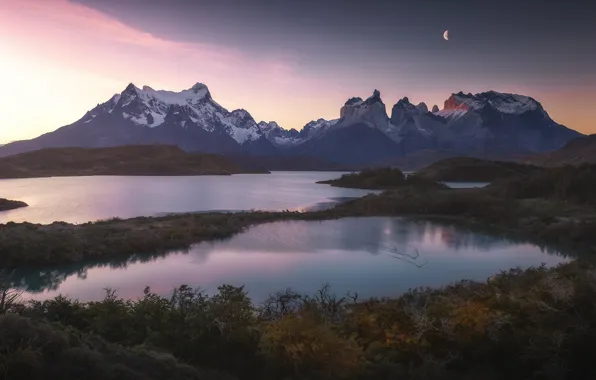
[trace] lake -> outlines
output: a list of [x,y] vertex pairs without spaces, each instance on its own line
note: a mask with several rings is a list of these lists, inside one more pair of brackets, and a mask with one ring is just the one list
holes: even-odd
[[[212,292],[221,284],[245,285],[256,302],[262,301],[268,294],[290,287],[301,292],[311,293],[328,282],[337,293],[357,292],[362,296],[393,296],[416,286],[438,286],[462,279],[484,280],[494,273],[517,266],[525,268],[543,263],[555,265],[568,260],[556,252],[548,252],[531,243],[450,224],[401,218],[369,217],[315,222],[299,221],[274,223],[257,226],[227,240],[198,244],[186,251],[134,256],[115,261],[87,262],[32,271],[24,269],[12,275],[13,284],[27,291],[25,298],[49,299],[61,293],[81,300],[96,300],[103,297],[103,287],[116,288],[122,297],[137,298],[147,285],[160,294],[169,294],[173,287],[184,284],[203,287]],[[152,216],[180,212],[258,210],[299,210],[328,207],[343,199],[363,196],[370,191],[338,188],[314,182],[341,176],[341,172],[276,172],[268,175],[201,176],[189,177],[65,177],[5,180],[0,181],[0,196],[25,201],[30,207],[0,213],[0,224],[9,221],[43,223],[62,221],[78,223],[114,217]],[[453,187],[477,187],[485,184],[466,184],[448,183]]]
[[268,210],[300,210],[329,206],[344,198],[361,197],[371,191],[339,188],[314,182],[341,177],[342,172],[274,172],[270,174],[244,174],[229,176],[182,176],[178,177],[156,176],[111,176],[61,177],[0,180],[0,197],[27,202],[28,207],[0,213],[0,223],[13,222],[51,223],[55,221],[78,223],[115,217],[126,218],[141,216],[154,216],[169,213],[211,211]]
[[102,299],[104,287],[116,288],[120,297],[133,298],[141,296],[144,286],[150,286],[153,291],[167,296],[175,286],[183,284],[202,287],[211,293],[221,284],[244,285],[255,302],[262,302],[267,295],[290,287],[296,291],[311,293],[328,282],[336,293],[358,292],[361,297],[397,295],[412,287],[425,286],[439,286],[463,279],[484,281],[487,277],[500,271],[515,267],[525,268],[543,263],[551,266],[566,262],[566,258],[553,251],[547,251],[531,243],[441,222],[422,221],[408,218],[366,217],[314,222],[302,221],[278,222],[257,226],[227,240],[198,244],[187,251],[178,251],[163,255],[141,256],[110,262],[94,262],[15,273],[13,281],[28,292],[26,298],[43,299],[52,298],[61,293],[71,297],[86,300]]

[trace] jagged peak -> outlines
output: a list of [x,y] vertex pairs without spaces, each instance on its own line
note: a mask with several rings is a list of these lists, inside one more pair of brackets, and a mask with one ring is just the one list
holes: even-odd
[[274,121],[265,122],[267,121],[262,121],[257,124],[260,130],[261,129],[262,131],[269,132],[275,130],[284,130]]
[[439,107],[437,105],[433,105],[432,110],[433,113],[439,112]]
[[363,100],[362,98],[358,97],[353,97],[349,99],[348,99],[344,105],[347,106],[353,105],[362,104]]
[[408,97],[404,97],[400,99],[399,99],[397,103],[396,102],[396,106],[400,106],[411,105],[411,104]]
[[209,89],[208,89],[207,85],[204,84],[200,82],[198,82],[194,84],[189,90],[194,91],[192,92],[197,93],[201,91],[205,91],[208,93],[209,93]]
[[364,104],[368,104],[369,105],[375,103],[379,103],[384,105],[383,100],[382,102],[380,91],[379,91],[376,89],[375,88],[372,95],[364,101]]
[[416,109],[424,113],[427,113],[428,111],[428,107],[425,102],[420,102],[417,106],[416,104]]
[[238,109],[236,109],[232,111],[231,110],[231,114],[233,114],[241,116],[251,116],[249,112],[246,110],[242,108]]
[[135,84],[131,82],[125,88],[123,92],[124,93],[132,93],[138,91],[139,89]]

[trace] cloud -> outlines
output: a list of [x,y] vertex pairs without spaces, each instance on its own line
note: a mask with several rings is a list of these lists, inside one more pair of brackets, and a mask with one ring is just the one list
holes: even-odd
[[[96,9],[66,0],[0,0],[0,54],[6,54],[5,59],[0,59],[0,75],[8,76],[9,88],[26,97],[28,93],[17,78],[27,78],[27,83],[38,86],[36,96],[45,100],[37,109],[46,115],[42,124],[24,109],[25,105],[15,100],[8,106],[15,110],[7,122],[11,132],[3,132],[3,139],[34,137],[41,133],[72,122],[97,103],[104,101],[115,92],[121,91],[127,83],[133,82],[139,86],[148,85],[154,88],[177,90],[188,88],[198,81],[206,83],[219,103],[228,108],[246,108],[258,119],[275,120],[286,126],[299,128],[311,119],[296,109],[310,109],[314,117],[325,116],[341,102],[328,97],[334,89],[329,80],[311,77],[290,53],[267,54],[210,43],[174,41],[131,27]],[[315,88],[325,87],[327,109],[313,94]]]
[[76,64],[82,64],[91,68],[105,70],[106,66],[115,71],[119,70],[125,73],[131,71],[131,65],[137,64],[139,69],[165,69],[169,66],[171,71],[215,73],[219,75],[226,74],[233,76],[246,73],[257,76],[262,80],[302,80],[306,78],[297,78],[295,64],[292,60],[255,56],[239,50],[219,45],[195,42],[191,43],[168,40],[131,27],[97,10],[66,0],[20,0],[16,2],[2,0],[2,7],[13,13],[14,21],[22,19],[30,24],[25,36],[37,38],[40,50],[55,58],[67,56]]

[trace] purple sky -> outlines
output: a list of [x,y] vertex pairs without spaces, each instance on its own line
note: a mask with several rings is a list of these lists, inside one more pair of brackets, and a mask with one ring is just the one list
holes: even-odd
[[[0,142],[33,137],[74,121],[98,103],[123,90],[129,82],[163,89],[182,90],[199,81],[207,84],[216,100],[228,109],[245,108],[258,120],[274,120],[286,128],[299,128],[312,119],[338,117],[340,106],[351,96],[367,97],[378,88],[389,109],[399,98],[407,96],[413,101],[440,105],[453,91],[478,92],[488,90],[522,93],[540,100],[556,121],[585,133],[596,133],[592,115],[596,99],[596,6],[587,1],[557,1],[525,2],[506,0],[495,2],[465,1],[370,1],[200,0],[0,0],[0,80],[4,88],[0,93],[0,103],[8,109],[0,128]],[[451,41],[444,41],[442,32],[450,29]]]

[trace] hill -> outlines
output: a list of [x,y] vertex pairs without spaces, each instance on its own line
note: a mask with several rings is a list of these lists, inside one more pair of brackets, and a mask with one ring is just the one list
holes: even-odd
[[322,184],[327,184],[338,187],[365,189],[377,189],[381,190],[392,189],[403,187],[415,187],[419,189],[442,189],[447,187],[436,182],[417,175],[412,175],[406,176],[401,170],[394,168],[382,168],[378,169],[367,169],[357,173],[345,174],[337,179],[316,182]]
[[226,175],[244,172],[240,168],[224,157],[216,155],[187,153],[175,146],[157,145],[137,145],[106,148],[53,148],[24,153],[0,159],[0,178],[22,178],[60,176],[119,175]]
[[438,161],[416,172],[416,175],[436,181],[467,182],[491,182],[497,179],[511,177],[519,175],[528,175],[536,173],[543,170],[536,166],[510,162],[485,160],[469,157],[455,157]]
[[568,165],[596,164],[596,133],[588,136],[579,137],[570,141],[561,148],[553,152],[533,156],[527,159],[526,162],[537,165],[550,167]]
[[514,177],[501,179],[490,184],[487,188],[487,190],[501,197],[523,199],[532,199],[539,198],[559,200],[587,205],[596,205],[596,165],[585,164],[578,166],[570,166],[551,168],[546,169],[530,174],[514,176]]

